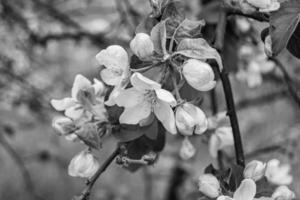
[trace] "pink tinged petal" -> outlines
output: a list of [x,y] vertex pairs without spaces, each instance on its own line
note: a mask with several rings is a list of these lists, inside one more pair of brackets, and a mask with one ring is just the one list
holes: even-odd
[[131,76],[130,80],[133,87],[140,91],[152,90],[156,90],[161,88],[161,85],[158,83],[154,81],[147,78],[141,74],[136,72]]
[[144,102],[142,103],[137,105],[133,107],[125,108],[119,119],[120,123],[123,124],[137,124],[142,120],[143,120],[149,116],[151,112],[151,104],[147,103],[149,102]]
[[97,79],[93,79],[94,83],[92,86],[94,89],[96,95],[102,95],[104,93],[105,87],[103,83]]
[[125,90],[119,86],[115,86],[111,93],[110,94],[108,99],[105,103],[105,105],[110,106],[112,106],[116,104],[115,100],[118,95],[123,91]]
[[175,122],[175,118],[174,113],[170,105],[160,100],[157,100],[156,104],[154,106],[154,113],[157,118],[162,124],[166,130],[172,134],[176,134],[177,132]]
[[114,86],[120,84],[122,78],[122,74],[116,71],[109,69],[103,69],[100,73],[101,79],[108,85]]
[[222,127],[218,128],[215,132],[216,136],[219,138],[220,142],[220,149],[221,149],[228,146],[232,146],[234,145],[234,141],[232,132],[232,128],[230,127]]
[[78,119],[83,115],[84,111],[82,107],[80,106],[75,106],[71,107],[65,110],[65,115],[70,118],[74,120],[77,120]]
[[92,87],[92,85],[90,81],[91,80],[89,80],[85,77],[79,74],[75,77],[72,89],[72,94],[71,92],[72,98],[76,99],[77,97],[78,92],[81,90],[87,89],[91,87]]
[[122,71],[124,71],[128,70],[129,66],[129,62],[128,55],[124,48],[118,45],[112,45],[107,48],[101,51],[96,55],[96,59],[100,65],[104,65],[107,68],[115,68],[122,69]]
[[214,81],[212,81],[207,84],[200,87],[199,86],[199,91],[209,91],[213,89],[214,88],[215,88],[217,82],[213,80]]
[[173,107],[176,106],[177,103],[176,100],[171,92],[168,91],[163,89],[158,89],[156,90],[155,91],[155,92],[157,96],[157,98],[165,102],[166,103],[167,103]]
[[216,199],[219,200],[232,200],[234,199],[228,196],[222,196],[224,195],[220,196]]
[[255,198],[256,190],[256,186],[255,182],[251,179],[244,179],[239,187],[235,192],[233,196],[233,199],[236,200],[253,200],[254,196]]
[[175,114],[175,118],[176,126],[179,132],[184,135],[186,136],[190,136],[193,134],[194,130],[195,123],[193,117],[182,107],[184,106],[179,106],[176,110]]
[[67,109],[75,105],[76,105],[76,101],[72,98],[65,98],[60,100],[56,100],[54,99],[50,101],[52,102],[50,102],[53,107],[58,111],[62,111]]
[[183,105],[185,110],[189,113],[194,120],[195,130],[195,134],[200,134],[204,133],[207,129],[208,125],[208,122],[205,114],[201,109],[194,105],[189,103],[186,103]]
[[131,88],[124,90],[121,92],[119,94],[115,99],[115,101],[117,105],[122,107],[129,108],[136,106],[144,101],[145,101],[144,94],[134,88]]
[[187,137],[183,140],[182,145],[180,151],[180,156],[183,160],[187,160],[191,158],[195,155],[196,151],[195,147],[192,144],[188,138]]

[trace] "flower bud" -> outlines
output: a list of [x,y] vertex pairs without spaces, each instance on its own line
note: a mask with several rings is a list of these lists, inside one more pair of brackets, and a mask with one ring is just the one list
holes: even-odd
[[72,159],[69,165],[68,170],[69,175],[75,177],[90,178],[95,174],[99,167],[99,163],[98,162],[92,154],[88,151],[82,151]]
[[206,131],[208,124],[207,119],[203,111],[199,108],[190,103],[184,103],[176,109],[175,115],[175,119],[176,125],[178,129],[181,134],[186,136],[190,136],[194,133],[197,134],[201,134]]
[[291,200],[295,198],[295,193],[292,191],[286,186],[281,186],[277,187],[272,195],[272,198],[275,200]]
[[138,33],[133,39],[130,43],[130,47],[134,54],[138,56],[141,59],[145,59],[149,57],[153,54],[154,49],[154,45],[149,35],[148,35],[144,33]]
[[58,133],[62,135],[67,135],[71,133],[76,130],[76,125],[74,123],[70,118],[64,117],[55,117],[52,122],[52,126],[55,130]]
[[220,184],[217,178],[211,174],[204,174],[199,177],[199,191],[203,193],[205,195],[210,198],[215,198],[219,196],[220,192]]
[[266,164],[260,161],[254,160],[247,164],[244,170],[244,178],[249,178],[255,181],[259,180],[260,179],[264,176],[266,168]]
[[208,91],[214,88],[216,84],[216,81],[214,80],[215,76],[213,71],[210,65],[204,62],[194,59],[189,59],[183,66],[183,70],[182,72],[185,78],[189,85],[190,85],[194,88],[200,91]]
[[264,49],[265,53],[268,57],[272,57],[273,53],[272,50],[272,43],[271,36],[269,35],[265,38]]
[[192,144],[187,137],[183,140],[182,145],[180,151],[180,156],[183,160],[187,160],[191,158],[195,155],[196,151],[195,147]]

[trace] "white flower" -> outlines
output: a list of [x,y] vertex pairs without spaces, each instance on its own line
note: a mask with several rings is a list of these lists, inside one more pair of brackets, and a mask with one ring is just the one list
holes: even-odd
[[195,147],[192,144],[187,137],[185,137],[182,143],[182,144],[179,155],[180,155],[180,156],[183,160],[187,160],[191,158],[195,155],[196,151]]
[[173,134],[176,134],[177,130],[176,130],[174,113],[171,107],[176,106],[176,101],[173,95],[169,91],[162,89],[160,84],[145,77],[139,73],[135,73],[131,76],[130,80],[133,87],[127,89],[122,92],[117,96],[115,100],[118,106],[126,107],[119,119],[120,123],[125,124],[138,124],[142,120],[147,119],[153,111],[157,119],[162,123],[166,130]]
[[204,175],[200,175],[199,180],[198,187],[199,185],[199,191],[203,193],[205,195],[210,198],[215,198],[219,196],[221,188],[220,189],[220,184],[218,180],[214,175],[210,174],[202,174]]
[[194,105],[190,103],[185,103],[176,108],[175,117],[176,125],[178,129],[181,134],[186,136],[190,136],[194,133],[196,134],[200,134],[204,133],[207,129],[208,124],[207,119],[204,112],[201,109]]
[[216,84],[216,81],[214,80],[215,76],[213,71],[210,65],[206,63],[199,60],[194,59],[190,59],[183,65],[183,69],[182,72],[185,78],[189,85],[190,85],[194,88],[200,91],[208,91],[214,88]]
[[114,100],[122,90],[126,87],[128,78],[129,76],[129,60],[128,55],[124,48],[118,45],[112,45],[101,51],[96,55],[96,59],[101,66],[102,64],[105,68],[101,70],[100,75],[103,81],[107,84],[113,86],[115,86],[109,97],[108,102],[107,100],[106,105],[111,106],[115,104]]
[[288,185],[292,183],[293,178],[289,173],[291,168],[289,164],[280,164],[280,161],[276,159],[272,159],[267,163],[267,167],[266,172],[265,174],[269,182],[270,182],[277,185]]
[[278,187],[277,187],[272,195],[272,198],[275,200],[291,200],[295,198],[296,197],[294,192],[290,190],[287,186],[280,186]]
[[90,114],[88,115],[94,114],[94,116],[101,120],[106,120],[105,109],[103,103],[103,96],[105,89],[103,83],[94,78],[94,85],[88,79],[81,75],[77,75],[75,78],[72,89],[71,96],[60,100],[54,100],[56,99],[51,100],[51,105],[58,111],[64,111],[65,115],[71,119],[76,120],[80,118],[85,114]]
[[266,168],[266,164],[260,161],[254,160],[250,162],[246,165],[246,166],[244,170],[244,178],[249,178],[254,180],[255,181],[259,180],[260,179],[264,176]]
[[278,10],[280,7],[280,2],[279,4],[278,0],[247,0],[248,3],[254,7],[258,9],[259,9],[260,12],[270,12]]
[[234,193],[232,198],[228,196],[223,196],[223,195],[218,197],[217,200],[253,200],[256,193],[256,186],[255,182],[251,179],[244,179],[238,188]]
[[218,154],[218,151],[224,149],[224,148],[229,146],[233,146],[234,143],[232,131],[231,127],[219,127],[221,128],[217,128],[215,132],[211,137],[209,141],[209,149],[210,155],[214,158],[216,158]]
[[90,178],[95,174],[99,167],[99,163],[98,162],[95,158],[90,152],[85,150],[81,152],[72,159],[69,165],[68,170],[69,175],[75,177]]
[[146,59],[153,55],[154,49],[154,45],[149,35],[144,33],[138,33],[133,39],[130,43],[130,47],[134,54],[138,56],[141,60]]

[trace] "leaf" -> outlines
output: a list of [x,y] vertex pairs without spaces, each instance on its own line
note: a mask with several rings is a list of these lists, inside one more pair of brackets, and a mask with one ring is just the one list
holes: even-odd
[[81,140],[88,146],[95,149],[100,149],[101,147],[102,142],[101,141],[101,137],[105,134],[106,130],[105,125],[98,127],[98,125],[94,123],[87,123],[83,125],[82,125],[80,129],[76,131],[75,132],[75,133],[78,137]]
[[133,69],[138,69],[150,66],[154,63],[151,61],[143,61],[138,58],[138,56],[134,55],[131,56],[130,64],[130,68]]
[[158,128],[156,120],[154,120],[149,126],[145,126],[141,127],[137,125],[133,125],[121,124],[118,130],[113,131],[113,135],[121,142],[126,142],[134,140],[146,134],[148,135],[157,134]]
[[298,23],[298,25],[295,31],[294,30],[294,34],[291,37],[288,43],[287,48],[291,54],[298,58],[300,58],[300,23]]
[[243,167],[234,164],[231,166],[230,173],[229,187],[231,191],[235,191],[239,186],[244,178],[243,175],[243,171],[244,171]]
[[266,177],[263,177],[263,178],[257,181],[256,180],[257,190],[256,195],[255,197],[257,198],[265,196],[271,196],[273,193],[275,189],[275,187],[268,182]]
[[167,54],[166,47],[166,38],[167,40],[166,33],[166,21],[162,21],[155,26],[153,28],[151,31],[151,39],[154,45],[154,49],[157,53],[161,55],[165,55]]
[[174,52],[172,56],[180,54],[185,56],[189,58],[192,58],[202,60],[211,59],[215,59],[219,66],[220,70],[224,69],[223,68],[221,57],[217,51],[217,50],[213,48],[202,38],[194,39],[190,39],[189,38],[182,40],[179,44],[176,52]]
[[[295,32],[300,20],[300,5],[299,0],[290,0],[282,3],[280,8],[277,12],[272,12],[270,16],[270,31],[272,42],[272,50],[274,55],[277,55],[288,45],[291,53],[296,54],[295,56],[299,55],[299,51],[300,47],[299,46],[296,48],[294,44],[289,44],[287,43],[292,43],[296,41],[299,42],[300,38],[299,33],[300,31]],[[293,52],[298,49],[297,53]],[[290,39],[293,38],[292,40]]]
[[205,21],[203,20],[193,21],[188,19],[184,19],[178,26],[174,32],[172,37],[177,43],[181,42],[184,38],[197,38],[201,36],[202,35],[201,32],[202,27],[205,25]]

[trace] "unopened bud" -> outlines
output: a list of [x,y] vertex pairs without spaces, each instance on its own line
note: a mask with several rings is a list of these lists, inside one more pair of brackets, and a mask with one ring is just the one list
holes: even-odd
[[259,180],[260,179],[264,176],[266,168],[266,164],[260,161],[254,160],[250,162],[249,162],[246,166],[244,170],[244,178],[249,178],[255,181]]
[[182,71],[185,78],[189,85],[190,85],[194,88],[200,91],[208,91],[214,88],[216,84],[216,81],[214,80],[215,76],[213,71],[210,65],[204,62],[194,59],[189,59],[183,66],[183,71]]
[[286,186],[279,186],[279,188],[278,186],[272,195],[272,198],[275,200],[291,200],[295,198],[295,193],[292,191]]
[[130,43],[130,47],[134,54],[138,56],[141,59],[145,59],[153,55],[154,47],[154,45],[149,35],[144,33],[138,33],[133,39]]
[[99,163],[98,162],[92,154],[88,151],[82,151],[72,159],[69,165],[68,170],[69,175],[75,177],[90,178],[95,174],[99,167]]
[[273,53],[272,50],[272,43],[271,36],[269,35],[265,38],[264,49],[265,53],[268,57],[272,57]]
[[176,109],[175,116],[176,125],[178,129],[181,134],[187,136],[191,136],[193,133],[200,134],[204,133],[206,131],[208,124],[207,119],[204,113],[201,109],[194,105],[190,103],[184,103]]
[[217,178],[211,174],[204,174],[199,177],[199,191],[203,193],[205,195],[210,198],[215,198],[219,196],[220,192],[220,184]]
[[195,155],[196,151],[195,147],[192,144],[187,137],[183,140],[182,145],[180,151],[180,156],[183,160],[187,160],[191,158]]
[[76,130],[76,126],[73,121],[69,118],[65,117],[55,117],[52,122],[52,126],[55,130],[55,131],[61,135],[66,135],[70,134],[74,131]]

